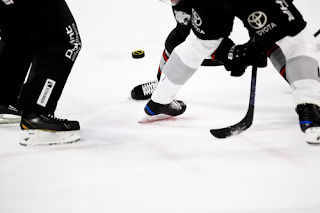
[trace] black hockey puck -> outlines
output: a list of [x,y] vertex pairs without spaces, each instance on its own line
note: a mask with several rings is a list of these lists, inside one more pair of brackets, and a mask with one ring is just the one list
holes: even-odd
[[136,59],[143,58],[145,56],[145,52],[142,50],[137,50],[132,52],[132,57]]

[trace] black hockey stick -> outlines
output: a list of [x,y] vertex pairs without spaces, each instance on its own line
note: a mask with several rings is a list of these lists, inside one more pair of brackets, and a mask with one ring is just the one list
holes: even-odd
[[316,37],[320,34],[320,29],[313,35]]
[[[247,113],[243,119],[239,122],[238,123],[228,127],[220,129],[211,129],[210,131],[212,135],[218,138],[226,138],[235,135],[237,135],[243,132],[251,126],[253,121],[254,111],[255,92],[256,86],[256,82],[257,68],[253,66],[252,71],[251,83],[250,96],[250,100],[249,107]],[[314,37],[317,37],[320,33],[320,28],[314,35]]]
[[243,119],[239,122],[238,123],[228,127],[219,129],[211,129],[210,131],[212,135],[218,138],[226,138],[235,135],[237,135],[243,132],[251,126],[253,122],[254,110],[254,106],[256,89],[256,85],[257,67],[252,67],[251,87],[250,90],[250,98],[249,107],[247,113]]

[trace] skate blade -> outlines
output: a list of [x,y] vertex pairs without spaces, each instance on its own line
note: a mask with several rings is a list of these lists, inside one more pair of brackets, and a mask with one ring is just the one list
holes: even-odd
[[19,141],[20,145],[27,146],[48,146],[52,145],[69,144],[79,141],[81,138],[77,131],[54,131],[56,132],[41,130],[23,130],[23,133]]
[[0,124],[7,124],[20,123],[21,119],[21,117],[19,116],[3,114],[0,114]]
[[320,145],[320,127],[312,127],[308,128],[305,132],[306,139],[307,143],[315,145]]
[[139,101],[137,102],[142,101],[140,102],[145,101],[146,101],[150,99],[151,98],[145,99],[134,99],[130,96],[126,98],[128,99],[126,100],[135,101]]
[[138,123],[147,123],[159,121],[168,119],[173,118],[175,117],[168,115],[164,114],[160,114],[158,115],[150,116],[148,115],[144,117],[140,120],[139,119]]

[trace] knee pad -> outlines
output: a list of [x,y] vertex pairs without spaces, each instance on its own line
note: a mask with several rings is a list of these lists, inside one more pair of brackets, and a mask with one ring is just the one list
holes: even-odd
[[286,75],[289,82],[290,83],[292,83],[301,80],[306,80],[304,79],[310,80],[314,80],[320,82],[318,61],[312,58],[305,56],[300,56],[292,59],[287,60],[286,68],[287,72]]

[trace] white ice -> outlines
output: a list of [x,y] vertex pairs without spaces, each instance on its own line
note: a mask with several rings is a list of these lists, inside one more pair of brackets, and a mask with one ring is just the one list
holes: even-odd
[[[176,97],[185,101],[188,106],[186,113],[173,120],[140,125],[138,121],[143,115],[144,101],[135,102],[127,99],[132,88],[136,85],[155,78],[165,39],[175,25],[171,8],[155,0],[88,1],[82,0],[67,0],[75,17],[82,37],[83,47],[69,79],[57,109],[56,117],[80,120],[82,140],[75,144],[35,148],[20,146],[17,140],[21,132],[18,125],[0,126],[0,213],[208,213],[320,213],[320,146],[307,145],[299,128],[290,88],[270,64],[267,68],[258,70],[255,116],[253,126],[243,134],[225,139],[216,139],[209,133],[209,129],[223,127],[236,123],[245,115],[248,105],[251,68],[241,78],[233,78],[221,67],[201,68]],[[311,30],[315,32],[320,28],[319,0],[294,0],[295,4],[302,12]],[[249,36],[237,20],[232,37],[237,43],[245,42]],[[142,59],[132,59],[131,52],[139,49],[145,50],[146,56]]]

